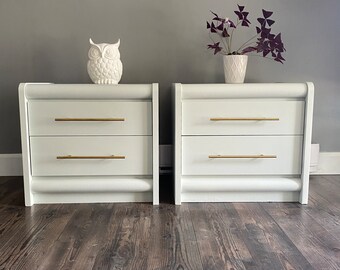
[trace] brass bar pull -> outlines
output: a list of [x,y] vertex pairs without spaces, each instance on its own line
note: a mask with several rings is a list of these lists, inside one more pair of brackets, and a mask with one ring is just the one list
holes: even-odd
[[246,117],[248,118],[210,118],[210,121],[278,121],[280,120],[279,118],[275,118],[259,117],[250,118]]
[[60,159],[125,159],[125,156],[109,155],[111,156],[79,156],[67,155],[65,156],[58,156],[55,158]]
[[78,122],[114,122],[125,121],[125,118],[55,118],[55,121],[60,122],[73,122],[71,121]]
[[265,155],[261,154],[259,155],[209,155],[209,158],[212,159],[243,159],[241,158],[248,159],[258,159],[273,158],[277,158],[277,156],[275,155]]

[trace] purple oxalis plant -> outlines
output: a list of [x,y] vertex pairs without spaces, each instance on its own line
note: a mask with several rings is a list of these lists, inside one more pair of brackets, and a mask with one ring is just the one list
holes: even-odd
[[[222,18],[215,13],[211,11],[214,16],[211,22],[207,22],[207,27],[213,44],[208,44],[208,49],[213,50],[214,54],[233,55],[242,55],[254,52],[262,54],[263,57],[267,58],[271,58],[276,61],[281,63],[285,60],[282,55],[285,50],[281,37],[281,33],[273,35],[271,26],[276,22],[270,18],[272,16],[273,12],[262,9],[263,17],[258,18],[257,21],[259,24],[256,28],[256,35],[255,35],[245,42],[236,50],[232,50],[232,43],[234,32],[239,26],[248,27],[251,23],[248,19],[249,12],[245,11],[245,6],[238,5],[238,10],[234,11],[237,16],[237,20],[235,23],[228,18]],[[216,42],[216,36],[220,40]]]

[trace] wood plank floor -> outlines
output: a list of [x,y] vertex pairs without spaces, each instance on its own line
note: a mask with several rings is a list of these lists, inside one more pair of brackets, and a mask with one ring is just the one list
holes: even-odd
[[[306,206],[295,203],[195,203],[176,206],[166,201],[157,206],[149,204],[81,204],[57,205],[36,205],[30,208],[23,206],[23,189],[21,177],[0,177],[0,269],[46,269],[50,270],[65,269],[99,269],[129,269],[133,270],[154,269],[194,270],[223,269],[258,269],[262,270],[293,269],[340,269],[340,176],[312,176],[310,183],[310,203]],[[171,186],[171,179],[161,178],[161,194],[164,199],[172,193]]]

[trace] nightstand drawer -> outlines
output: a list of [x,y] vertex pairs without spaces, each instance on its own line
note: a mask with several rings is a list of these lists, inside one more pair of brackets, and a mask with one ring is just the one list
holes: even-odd
[[286,175],[293,175],[301,173],[302,146],[302,136],[192,136],[182,137],[183,153],[183,158],[182,175],[277,175],[281,174]]
[[139,135],[152,135],[152,113],[151,102],[147,101],[55,101],[32,101],[28,103],[29,117],[29,131],[31,136],[54,135]]
[[284,100],[280,101],[270,100],[219,100],[214,101],[184,101],[182,111],[183,116],[182,129],[182,135],[299,135],[303,134],[304,118],[304,101],[294,101]]
[[31,146],[32,176],[48,176],[105,175],[152,175],[152,136],[105,136],[103,137],[98,136],[94,137],[30,137]]

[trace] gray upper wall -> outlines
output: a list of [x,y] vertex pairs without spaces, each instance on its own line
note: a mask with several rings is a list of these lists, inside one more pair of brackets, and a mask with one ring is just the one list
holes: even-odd
[[214,10],[223,16],[234,17],[233,11],[237,3],[245,4],[250,13],[250,18],[253,23],[250,29],[238,34],[239,39],[244,39],[254,32],[254,23],[262,8],[274,11],[274,18],[277,22],[273,27],[274,31],[282,33],[287,51],[286,55],[287,62],[283,65],[258,57],[249,58],[246,82],[296,82],[313,81],[316,85],[313,142],[320,143],[322,151],[340,151],[340,88],[340,57],[338,51],[340,45],[339,0],[265,0],[249,1],[213,0],[207,1],[199,0],[46,0],[0,0],[0,123],[0,153],[20,153],[20,136],[17,87],[20,82],[90,83],[86,68],[89,36],[96,42],[116,42],[119,37],[121,41],[120,51],[124,69],[121,83],[160,83],[160,98],[161,144],[171,143],[171,109],[170,88],[172,82],[195,83],[214,83],[223,82],[222,58],[211,54],[205,49],[209,40],[205,22],[211,17],[209,10]]

